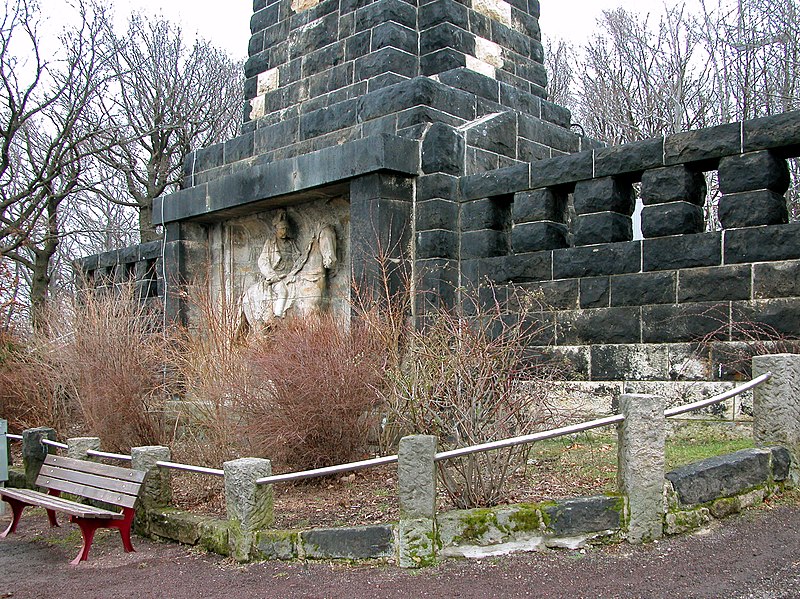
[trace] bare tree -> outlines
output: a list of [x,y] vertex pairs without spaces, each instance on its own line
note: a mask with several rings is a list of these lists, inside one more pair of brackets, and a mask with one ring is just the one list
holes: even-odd
[[126,36],[113,35],[115,50],[114,67],[118,86],[114,95],[104,99],[102,113],[114,126],[112,150],[97,156],[124,177],[128,197],[124,199],[108,193],[108,201],[135,207],[139,212],[139,228],[142,242],[158,239],[152,223],[152,200],[180,186],[183,161],[190,151],[231,137],[236,133],[241,117],[243,71],[240,64],[231,60],[226,54],[201,39],[187,49],[181,30],[163,19],[151,21],[139,15],[132,15]]

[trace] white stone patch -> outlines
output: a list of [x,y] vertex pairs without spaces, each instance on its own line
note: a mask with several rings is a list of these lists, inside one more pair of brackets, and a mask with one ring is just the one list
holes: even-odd
[[320,0],[292,0],[290,5],[292,10],[296,13],[299,13],[314,7],[319,4]]
[[502,0],[473,0],[472,7],[475,11],[499,22],[510,28],[512,27],[511,6],[509,3]]
[[261,95],[250,100],[250,104],[251,108],[250,113],[250,120],[256,120],[263,117],[265,114],[265,96]]
[[273,68],[259,74],[257,78],[257,95],[260,96],[269,92],[277,89],[279,85],[279,72],[278,68]]
[[466,58],[466,68],[473,71],[488,77],[495,79],[496,77],[495,67],[474,57],[467,55]]
[[502,68],[504,64],[502,53],[502,46],[484,38],[476,37],[475,40],[475,58],[496,68]]
[[454,557],[473,558],[478,559],[488,557],[504,555],[519,552],[546,551],[545,538],[536,536],[523,540],[497,544],[489,546],[466,545],[444,548],[439,554],[446,557]]

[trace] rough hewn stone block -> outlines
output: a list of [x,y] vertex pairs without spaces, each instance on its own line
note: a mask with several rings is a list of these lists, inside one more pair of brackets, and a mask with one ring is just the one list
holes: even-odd
[[664,149],[665,165],[695,163],[701,166],[710,162],[714,163],[721,157],[738,154],[741,146],[741,130],[739,122],[698,130],[679,133],[667,136],[665,140]]
[[719,219],[724,228],[728,229],[764,225],[772,225],[783,224],[788,221],[788,215],[786,201],[782,195],[766,190],[727,194],[722,196],[719,201],[718,208]]
[[694,171],[683,165],[651,169],[643,173],[640,194],[644,205],[672,202],[687,202],[698,205],[702,205],[705,199],[706,191],[706,182],[702,172]]
[[511,231],[511,245],[514,253],[532,252],[567,247],[567,228],[565,224],[550,222],[541,221],[535,222],[514,224]]
[[510,243],[509,234],[505,231],[483,230],[479,231],[471,231],[463,233],[461,237],[461,258],[466,259],[499,256],[507,255],[510,250]]
[[748,264],[739,266],[726,266],[688,269],[679,271],[678,278],[678,302],[682,303],[691,302],[723,301],[749,299],[751,295],[751,268]]
[[388,526],[364,526],[360,527],[325,529],[314,529],[300,533],[300,541],[303,547],[305,556],[314,559],[374,559],[384,557],[390,557],[394,555],[394,540],[392,528]]
[[515,194],[512,206],[512,219],[515,224],[537,221],[565,222],[566,195],[551,189],[546,188],[527,192],[520,192]]
[[595,212],[597,213],[577,215],[573,232],[573,241],[576,246],[584,246],[596,244],[609,243],[628,241],[632,239],[632,222],[630,216],[613,212]]
[[579,215],[602,212],[613,212],[628,215],[632,214],[634,204],[633,191],[630,184],[611,177],[576,182],[573,197],[574,211]]
[[595,176],[604,177],[641,171],[661,166],[663,162],[663,138],[656,138],[596,150],[595,155]]
[[762,262],[800,258],[800,223],[791,223],[791,224],[749,228],[725,231],[724,258],[726,264],[754,262]]
[[562,345],[583,345],[597,343],[638,343],[641,339],[641,313],[639,307],[619,307],[615,308],[593,309],[557,313],[557,335],[558,343]]
[[670,202],[662,204],[644,206],[641,215],[641,223],[642,233],[645,238],[649,238],[700,233],[704,230],[704,218],[703,209],[699,206],[685,202]]
[[579,297],[580,308],[602,308],[610,306],[610,277],[592,277],[580,279],[580,299]]
[[800,297],[800,261],[790,261],[753,264],[753,299],[764,299],[786,297]]
[[461,189],[462,195],[465,200],[489,197],[513,193],[528,188],[529,171],[532,165],[526,164],[517,165],[466,177],[461,180]]
[[555,279],[628,273],[640,271],[641,244],[637,242],[626,242],[587,247],[568,248],[554,251],[553,258],[553,275]]
[[607,530],[617,530],[620,526],[623,509],[623,500],[619,498],[601,496],[572,499],[561,501],[545,509],[550,521],[547,527],[557,536],[570,536]]
[[676,296],[676,272],[658,272],[656,273],[641,273],[610,276],[610,298],[611,306],[638,306],[650,304],[670,304],[675,302]]
[[642,240],[642,270],[647,271],[664,270],[718,265],[722,263],[721,236],[719,232],[691,234],[649,239]]
[[728,194],[766,189],[779,194],[785,193],[790,183],[789,169],[786,160],[777,157],[769,151],[762,151],[723,158],[720,162],[718,171],[719,189],[724,194]]

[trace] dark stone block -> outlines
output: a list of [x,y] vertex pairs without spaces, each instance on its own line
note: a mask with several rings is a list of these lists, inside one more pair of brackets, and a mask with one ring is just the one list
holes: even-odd
[[765,299],[785,297],[800,297],[800,261],[782,261],[784,262],[762,263],[753,264],[753,299]]
[[610,291],[611,306],[638,306],[650,304],[668,304],[675,303],[677,279],[675,272],[658,272],[656,273],[640,273],[612,276],[610,280],[611,292]]
[[506,195],[500,198],[487,198],[463,202],[461,212],[460,227],[462,231],[472,231],[486,229],[505,231],[510,227],[510,204]]
[[487,151],[472,147],[467,147],[465,155],[465,174],[470,175],[485,172],[494,171],[499,168],[499,155],[492,152]]
[[470,21],[469,17],[470,13],[469,9],[463,4],[453,0],[436,0],[432,2],[420,5],[418,12],[418,22],[417,27],[420,32],[444,22],[448,22],[468,31]]
[[226,165],[241,160],[252,157],[254,152],[254,132],[240,135],[224,143],[224,161]]
[[475,52],[475,36],[467,31],[448,22],[444,22],[421,32],[419,36],[419,55],[424,56],[433,52],[447,48],[451,49],[474,56]]
[[266,7],[267,1],[265,0],[254,0],[253,3],[253,12],[256,12]]
[[512,205],[512,219],[515,224],[537,221],[565,222],[567,196],[553,189],[546,188],[533,191],[515,193]]
[[487,277],[489,281],[497,284],[516,283],[525,283],[551,280],[552,252],[536,252],[528,254],[518,254],[482,260],[480,266],[480,277]]
[[395,48],[385,48],[358,59],[355,63],[355,81],[361,81],[389,72],[399,74],[410,78],[418,75],[417,59],[414,55]]
[[678,468],[666,474],[666,478],[671,481],[682,504],[691,505],[706,503],[719,498],[730,497],[748,491],[754,487],[765,485],[770,481],[770,454],[769,450],[745,449],[728,455],[718,456]]
[[428,313],[432,310],[452,309],[456,303],[458,284],[458,270],[457,261],[440,259],[417,260],[418,272],[416,292],[417,315]]
[[704,165],[715,165],[719,158],[739,154],[741,145],[741,132],[739,123],[734,123],[698,130],[679,133],[667,136],[664,143],[665,161],[666,165],[697,163],[702,169]]
[[304,140],[308,139],[350,127],[356,124],[357,119],[356,112],[357,100],[347,100],[301,116],[300,120],[299,139]]
[[416,221],[416,229],[419,231],[438,229],[445,229],[452,230],[457,226],[458,220],[458,204],[452,200],[438,199],[432,199],[417,202],[415,215]]
[[516,158],[516,142],[517,120],[515,112],[505,112],[469,128],[466,133],[466,144],[509,157]]
[[[792,111],[743,122],[743,139],[745,152],[766,149],[773,149],[779,155],[786,157],[792,157],[797,155],[797,148],[800,144],[800,111]],[[783,150],[788,150],[788,154]]]
[[254,134],[254,154],[260,154],[280,147],[284,147],[299,141],[299,135],[300,119],[294,118],[284,120],[277,124],[257,129]]
[[642,271],[648,271],[665,270],[718,265],[722,263],[721,236],[719,232],[693,234],[642,240]]
[[773,480],[778,482],[783,481],[788,477],[791,463],[791,456],[788,450],[783,447],[770,447],[771,455]]
[[550,520],[549,527],[555,536],[571,536],[608,530],[616,530],[620,528],[622,513],[620,499],[612,497],[600,496],[596,497],[578,498],[561,501],[545,510]]
[[264,35],[262,31],[260,31],[252,35],[248,43],[248,57],[258,54],[264,50]]
[[417,200],[422,201],[435,198],[457,200],[459,196],[458,191],[458,177],[442,173],[435,173],[433,174],[421,176],[417,178]]
[[583,309],[588,308],[604,308],[610,306],[610,277],[589,277],[580,279],[579,294],[579,307]]
[[791,223],[791,224],[749,228],[725,231],[724,259],[726,264],[754,262],[765,262],[800,258],[800,223]]
[[195,173],[222,166],[224,163],[224,143],[219,143],[208,147],[199,149],[195,153],[194,169]]
[[765,189],[782,195],[789,188],[790,178],[788,166],[785,160],[776,156],[767,150],[740,155],[723,158],[720,162],[718,172],[719,190],[725,195],[735,193],[760,190]]
[[557,340],[560,345],[585,345],[599,343],[639,343],[641,339],[641,308],[635,307],[616,307],[612,308],[589,309],[557,313]]
[[718,210],[719,219],[724,228],[728,229],[766,225],[774,225],[785,224],[788,220],[788,214],[785,197],[772,191],[762,190],[728,194],[724,195],[719,199]]
[[458,258],[458,237],[454,231],[448,231],[441,229],[437,229],[432,231],[418,231],[417,234],[416,256],[421,259],[432,258],[449,258],[454,259]]
[[642,307],[642,343],[669,343],[692,342],[711,339],[727,340],[729,320],[729,310],[727,304],[711,303],[688,303],[677,305],[654,305]]
[[536,283],[530,286],[532,292],[542,294],[542,302],[545,308],[549,310],[565,310],[576,309],[578,306],[578,291],[579,283],[577,279],[570,279],[568,280],[562,280]]
[[[541,117],[542,107],[540,98],[524,90],[504,82],[501,79],[499,85],[500,96],[499,103],[507,107],[528,115],[539,118]],[[498,78],[502,72],[498,71]]]
[[754,338],[775,339],[781,337],[788,337],[797,338],[800,334],[800,298],[781,298],[741,302],[737,302],[732,305],[732,319],[737,325],[733,332],[734,340],[741,340],[748,341]]
[[425,173],[441,172],[454,175],[460,175],[464,162],[464,140],[460,133],[453,128],[442,123],[434,123],[428,131],[423,141],[422,150],[422,168]]
[[576,214],[580,215],[603,212],[611,212],[628,215],[632,214],[634,206],[634,196],[631,184],[611,177],[593,179],[576,183],[573,196],[573,201]]
[[461,237],[461,259],[467,259],[489,257],[504,256],[508,254],[510,250],[508,233],[504,231],[483,230],[479,231],[472,231],[463,233]]
[[387,22],[379,25],[369,32],[364,32],[364,34],[371,38],[371,50],[374,51],[387,47],[393,47],[412,54],[418,53],[418,45],[419,41],[417,32],[413,29],[401,25],[393,22]]
[[567,247],[567,228],[564,224],[545,221],[514,224],[511,231],[511,245],[515,253],[523,253]]
[[[338,16],[334,13],[326,16],[317,21],[311,26],[296,29],[290,33],[288,38],[289,44],[289,56],[291,59],[306,56],[337,41],[338,37]],[[390,0],[383,0],[383,3]]]
[[579,151],[580,147],[580,138],[569,130],[553,124],[539,118],[524,114],[519,115],[519,135],[527,139],[552,148],[556,148],[561,151],[570,153]]
[[265,7],[253,13],[250,20],[250,30],[252,34],[259,32],[277,23],[279,18],[278,6],[274,5],[269,7]]
[[704,215],[703,210],[700,206],[680,201],[653,205],[645,205],[642,210],[641,219],[642,234],[646,238],[662,237],[677,235],[701,233],[704,229]]
[[305,548],[305,555],[316,558],[335,559],[364,559],[393,556],[394,552],[394,539],[392,526],[366,526],[353,528],[318,529],[300,532],[301,540]]
[[641,242],[626,242],[587,247],[579,247],[554,250],[553,278],[557,279],[630,273],[639,272],[641,260]]
[[526,55],[528,51],[530,38],[522,33],[508,27],[499,21],[491,19],[491,35],[489,39],[498,44],[505,49],[510,50],[520,55]]
[[659,167],[663,164],[663,142],[662,138],[657,138],[600,149],[595,152],[595,177],[606,177],[629,173],[633,173]]
[[587,180],[593,178],[593,163],[592,150],[566,156],[562,156],[540,161],[531,165],[530,180],[530,189],[534,189],[572,183],[583,180]]
[[[554,103],[543,100],[541,102],[541,117],[543,120],[568,129],[571,123],[571,114],[569,110]],[[530,56],[533,60],[540,62],[537,56]],[[537,48],[541,45],[533,41],[533,46]],[[538,52],[533,53],[538,55]]]
[[518,155],[518,160],[525,162],[533,162],[550,158],[552,154],[551,148],[542,144],[519,137],[517,141]]
[[426,77],[416,77],[395,85],[384,88],[360,98],[359,113],[363,121],[411,108],[425,106],[436,109],[466,120],[471,120],[475,118],[475,98],[471,94],[445,86]]
[[[344,57],[345,61],[352,61],[367,55],[371,50],[371,31],[364,31],[346,38],[345,42]],[[392,47],[392,44],[387,43],[380,47]]]
[[687,202],[701,206],[705,200],[707,187],[705,178],[701,172],[694,171],[683,165],[677,165],[668,167],[656,168],[645,171],[642,176],[640,193],[642,200],[645,205],[673,202]]
[[679,277],[678,303],[695,302],[724,301],[750,299],[751,295],[751,269],[749,265],[742,265],[738,266],[725,266],[680,270]]
[[468,69],[464,68],[456,68],[451,70],[439,73],[439,79],[442,83],[470,93],[473,93],[479,97],[495,102],[499,102],[499,85],[497,81],[491,78]]
[[381,0],[372,3],[358,10],[356,14],[356,27],[357,31],[363,31],[371,29],[385,22],[396,22],[409,28],[416,29],[417,25],[417,12],[416,7],[400,0]]
[[429,77],[445,71],[464,67],[466,63],[466,54],[461,51],[448,48],[435,51],[420,57],[419,61],[420,69],[420,74]]
[[528,188],[529,171],[530,165],[526,164],[521,164],[493,171],[465,177],[461,179],[461,191],[463,199],[476,199],[513,193]]
[[596,244],[628,241],[632,239],[632,224],[630,216],[613,212],[598,212],[591,214],[584,214],[576,217],[573,232],[573,241],[576,246],[584,246]]

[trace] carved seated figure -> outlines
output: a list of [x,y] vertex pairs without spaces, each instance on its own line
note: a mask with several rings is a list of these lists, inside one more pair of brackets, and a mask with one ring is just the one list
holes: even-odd
[[247,322],[253,330],[261,330],[276,319],[283,318],[290,314],[306,315],[321,309],[327,290],[328,271],[336,266],[336,235],[333,227],[326,224],[319,225],[303,249],[299,248],[287,211],[281,208],[273,218],[274,236],[267,237],[257,263],[263,279],[251,286],[245,291],[242,301],[242,309]]

